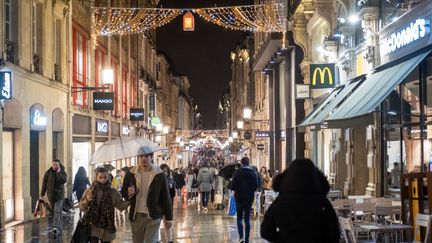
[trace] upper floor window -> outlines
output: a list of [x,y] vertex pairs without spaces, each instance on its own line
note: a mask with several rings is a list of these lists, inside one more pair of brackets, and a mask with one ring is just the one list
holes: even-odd
[[[78,88],[87,86],[87,35],[83,33],[76,28],[74,28],[73,31],[73,86]],[[88,105],[87,98],[87,92],[74,92],[73,95],[73,101],[75,105],[86,106]]]
[[6,54],[5,59],[10,62],[16,63],[17,59],[16,57],[17,51],[17,31],[16,31],[18,11],[18,1],[10,0],[4,0],[4,9],[3,7],[4,12],[3,17],[4,15],[4,46],[5,48],[4,53]]
[[33,71],[40,73],[42,73],[43,68],[42,67],[42,61],[43,33],[43,6],[41,3],[33,2],[32,9],[32,38],[33,60]]

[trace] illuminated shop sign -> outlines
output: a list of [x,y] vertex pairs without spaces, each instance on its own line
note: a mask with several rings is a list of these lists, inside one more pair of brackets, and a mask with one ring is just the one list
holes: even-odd
[[271,134],[270,131],[256,131],[255,134],[255,138],[270,138]]
[[96,122],[96,132],[101,133],[108,133],[108,121],[98,120]]
[[123,125],[122,128],[122,135],[124,135],[128,136],[130,133],[130,131],[129,126],[125,125]]
[[113,110],[114,108],[114,93],[112,92],[94,92],[93,95],[93,110]]
[[430,21],[423,18],[419,18],[413,22],[403,29],[394,33],[393,33],[386,37],[380,40],[380,52],[382,56],[387,55],[392,53],[402,48],[423,38],[427,36],[430,32]]
[[331,63],[327,64],[311,64],[310,67],[310,78],[311,82],[310,87],[312,89],[316,89],[331,88],[335,87],[337,82],[338,82],[338,71],[335,63]]
[[45,127],[47,122],[47,118],[43,115],[43,112],[39,110],[35,110],[33,113],[32,118],[32,125],[42,126]]
[[0,72],[0,88],[1,92],[0,95],[0,99],[11,99],[12,97],[12,76],[11,72]]
[[160,117],[156,116],[150,118],[150,122],[151,126],[155,127],[160,123],[161,123]]
[[144,109],[140,108],[130,108],[130,120],[133,121],[144,121]]

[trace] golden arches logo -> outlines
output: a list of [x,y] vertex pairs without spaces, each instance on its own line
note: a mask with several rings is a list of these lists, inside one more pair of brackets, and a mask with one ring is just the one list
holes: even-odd
[[319,75],[321,84],[325,84],[325,77],[326,73],[329,81],[328,84],[331,85],[333,85],[333,78],[332,73],[329,67],[321,68],[317,67],[314,71],[313,73],[312,80],[312,85],[316,85],[317,83],[317,77],[319,73]]

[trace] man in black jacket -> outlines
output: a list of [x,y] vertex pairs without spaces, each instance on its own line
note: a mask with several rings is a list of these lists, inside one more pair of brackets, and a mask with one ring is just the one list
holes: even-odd
[[52,167],[47,170],[45,174],[43,179],[41,193],[41,197],[43,197],[47,194],[53,217],[52,223],[50,227],[52,231],[52,233],[56,234],[61,232],[62,220],[62,212],[64,196],[64,185],[67,180],[67,175],[64,168],[58,159],[52,161]]
[[[237,170],[233,175],[231,189],[235,192],[234,197],[236,202],[237,218],[237,222],[239,237],[240,238],[239,242],[244,243],[249,243],[250,227],[250,216],[251,212],[252,204],[254,200],[255,192],[259,186],[259,178],[256,172],[249,165],[249,158],[243,157],[241,160],[242,167]],[[243,217],[245,222],[245,232],[243,232]]]
[[167,179],[160,168],[152,164],[153,153],[149,154],[143,154],[138,157],[138,165],[131,168],[129,172],[125,175],[121,192],[124,198],[131,202],[129,217],[131,224],[132,235],[134,243],[150,243],[157,242],[161,218],[164,217],[165,228],[171,228],[173,219],[172,202],[169,193]]

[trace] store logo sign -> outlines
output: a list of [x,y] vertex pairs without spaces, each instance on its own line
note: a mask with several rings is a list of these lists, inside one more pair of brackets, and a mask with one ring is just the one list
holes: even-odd
[[310,67],[310,71],[311,89],[315,89],[332,88],[336,86],[338,75],[336,67],[337,66],[333,63],[329,64],[311,64]]
[[400,31],[393,33],[386,37],[380,40],[380,49],[381,55],[387,55],[392,53],[402,48],[423,38],[427,36],[430,32],[430,21],[422,18],[419,18]]
[[271,134],[270,131],[256,131],[255,134],[255,138],[270,138]]
[[130,120],[133,121],[144,121],[144,109],[138,108],[130,108]]
[[42,113],[38,110],[35,110],[33,114],[32,124],[35,125],[40,126],[44,126],[42,127],[46,126],[47,120],[47,118],[41,114]]
[[97,121],[96,124],[96,132],[101,133],[108,133],[108,121]]
[[11,99],[12,97],[12,76],[11,72],[0,72],[0,88],[1,92],[0,95],[0,99]]
[[130,134],[130,130],[128,126],[122,126],[122,135],[126,135],[126,136]]
[[112,92],[94,92],[93,95],[93,110],[113,110],[114,108],[114,93]]

